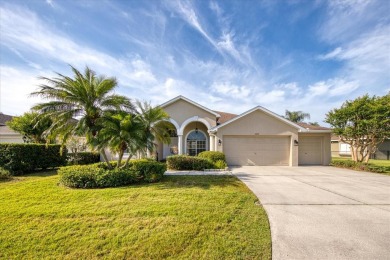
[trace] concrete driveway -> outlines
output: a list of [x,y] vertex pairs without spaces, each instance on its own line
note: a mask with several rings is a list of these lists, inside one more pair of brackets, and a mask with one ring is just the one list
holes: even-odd
[[390,259],[390,176],[355,171],[330,167],[315,166],[311,167],[269,167],[246,166],[248,167],[233,168],[233,174],[243,181],[258,197],[266,210],[270,222],[272,238],[272,254],[274,260],[283,259]]

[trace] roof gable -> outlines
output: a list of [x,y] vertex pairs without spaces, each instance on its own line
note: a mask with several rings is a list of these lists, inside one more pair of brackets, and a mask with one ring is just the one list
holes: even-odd
[[210,130],[216,130],[229,124],[252,113],[256,111],[260,111],[280,121],[297,129],[300,131],[306,131],[306,129],[282,117],[261,106],[257,106],[229,120],[224,123],[213,128]]
[[218,113],[203,106],[185,97],[180,95],[160,105],[161,108],[163,108],[173,103],[174,103],[179,100],[182,100],[191,104],[205,111],[214,115],[218,118],[221,117]]

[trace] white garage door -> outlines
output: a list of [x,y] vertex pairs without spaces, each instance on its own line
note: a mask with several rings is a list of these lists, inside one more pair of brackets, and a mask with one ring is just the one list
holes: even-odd
[[323,137],[299,137],[299,143],[298,150],[299,148],[298,159],[299,165],[321,165],[322,163],[322,152],[323,148],[322,141]]
[[290,137],[258,136],[224,136],[223,141],[223,148],[228,165],[278,165],[287,166],[289,165],[290,149]]

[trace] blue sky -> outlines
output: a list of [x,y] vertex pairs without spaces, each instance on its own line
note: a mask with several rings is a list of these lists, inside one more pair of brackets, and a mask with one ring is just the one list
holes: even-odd
[[179,1],[135,0],[119,1],[94,0],[87,1],[53,0],[11,1],[3,0],[0,4],[0,85],[0,112],[19,116],[40,99],[27,97],[40,83],[38,76],[53,77],[55,72],[71,75],[68,63],[81,70],[87,65],[99,74],[116,77],[120,83],[117,92],[134,99],[149,100],[154,104],[160,104],[178,95],[183,95],[211,109],[240,114],[258,104],[279,114],[284,114],[285,109],[311,113],[311,121],[322,122],[330,109],[340,106],[344,101],[367,93],[373,95],[384,95],[390,91],[390,0],[337,0],[333,1],[311,0],[261,0]]

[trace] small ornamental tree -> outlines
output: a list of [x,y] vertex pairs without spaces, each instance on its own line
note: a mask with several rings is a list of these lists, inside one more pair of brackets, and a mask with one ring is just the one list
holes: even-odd
[[350,145],[352,158],[355,162],[368,162],[370,155],[376,151],[378,144],[382,143],[385,139],[390,138],[390,93],[382,97],[375,96],[371,97],[367,94],[354,100],[344,102],[341,107],[331,110],[326,116],[325,122],[329,123],[333,128],[333,132],[338,135],[341,141]]
[[14,117],[6,123],[8,127],[17,132],[23,135],[23,139],[28,143],[44,143],[52,141],[49,136],[44,135],[44,133],[51,125],[53,121],[49,118],[45,118],[41,120],[38,120],[38,113],[34,112],[25,112],[22,116]]

